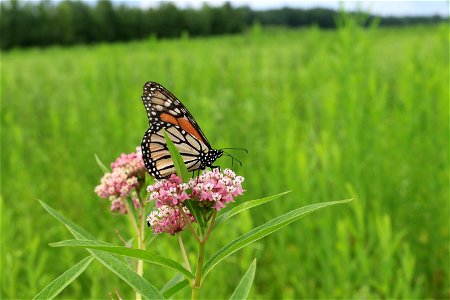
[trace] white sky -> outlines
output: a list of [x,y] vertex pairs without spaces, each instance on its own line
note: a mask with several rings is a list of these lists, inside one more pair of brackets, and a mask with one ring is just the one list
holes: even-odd
[[[320,7],[338,9],[342,3],[346,10],[354,10],[361,8],[374,14],[386,16],[402,16],[407,15],[411,16],[424,15],[433,15],[437,14],[443,16],[449,16],[449,1],[360,1],[305,1],[283,0],[279,1],[273,0],[235,0],[230,2],[235,6],[249,5],[252,9],[260,10],[285,7],[302,8],[309,8]],[[178,7],[199,7],[206,2],[212,5],[222,5],[225,1],[220,0],[201,1],[185,0],[172,0]],[[133,1],[135,5],[145,8],[156,5],[162,1],[143,0],[138,1]]]

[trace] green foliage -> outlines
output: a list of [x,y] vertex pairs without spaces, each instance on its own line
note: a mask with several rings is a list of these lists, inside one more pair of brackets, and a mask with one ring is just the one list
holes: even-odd
[[299,208],[291,211],[278,217],[273,219],[266,223],[253,229],[247,233],[241,236],[229,243],[212,256],[210,260],[205,265],[204,276],[206,276],[211,269],[217,264],[224,259],[235,252],[264,237],[284,227],[306,215],[316,210],[332,205],[340,204],[349,202],[351,199],[350,200],[334,201],[315,204]]
[[[145,9],[132,4],[123,4],[118,5],[109,0],[103,0],[92,3],[76,0],[51,1],[43,0],[39,2],[11,0],[1,2],[2,17],[0,21],[0,45],[1,49],[10,49],[16,47],[45,46],[50,45],[70,45],[83,43],[125,41],[146,38],[150,36],[161,38],[169,38],[189,36],[200,36],[241,33],[247,28],[256,23],[271,26],[277,25],[293,27],[314,25],[324,28],[335,28],[339,13],[335,10],[315,8],[306,10],[290,8],[275,9],[263,11],[252,10],[248,7],[234,7],[227,1],[221,6],[209,6],[205,4],[199,9],[186,8],[181,10],[174,3],[167,1],[160,2],[158,6]],[[366,18],[363,23],[366,27],[376,19],[382,25],[392,25],[431,24],[446,21],[441,16],[425,17],[376,17],[365,14]]]
[[32,299],[52,299],[55,297],[74,280],[82,273],[83,273],[90,264],[94,258],[92,256],[88,256],[58,277],[47,286],[37,295]]
[[164,257],[157,254],[151,251],[132,248],[120,246],[116,246],[111,244],[106,244],[98,241],[88,240],[67,240],[59,242],[53,243],[52,242],[51,246],[56,247],[74,247],[94,249],[130,257],[142,259],[147,262],[158,265],[164,266],[178,271],[183,274],[189,279],[193,278],[193,274],[187,270],[182,266],[175,261]]
[[[352,205],[325,210],[316,219],[311,216],[228,257],[220,266],[222,272],[210,272],[206,278],[202,297],[233,294],[237,279],[244,273],[253,257],[258,258],[258,270],[250,298],[445,298],[448,294],[449,233],[448,170],[449,94],[448,27],[364,28],[348,20],[336,31],[324,31],[319,28],[300,30],[269,30],[263,27],[260,32],[235,36],[162,41],[154,39],[134,43],[63,49],[56,47],[43,50],[19,50],[2,53],[1,74],[1,214],[1,298],[32,298],[49,283],[85,257],[87,252],[66,248],[50,248],[48,242],[72,238],[34,200],[43,199],[100,239],[121,245],[120,237],[111,240],[116,232],[128,232],[127,221],[109,213],[107,201],[99,199],[92,191],[103,174],[92,155],[96,152],[106,164],[123,152],[130,153],[139,144],[148,124],[140,98],[144,81],[155,80],[167,86],[190,110],[214,147],[244,147],[249,150],[237,172],[245,177],[246,195],[240,200],[255,199],[292,189],[290,194],[234,216],[215,230],[206,251],[215,253],[229,241],[276,216],[300,206],[332,199],[356,198]],[[108,293],[118,288],[124,298],[133,297],[133,291],[121,280],[98,263],[94,263],[60,294],[61,298],[108,298]],[[172,259],[176,258],[177,241],[158,238],[153,240],[150,248]],[[173,277],[173,270],[145,273],[144,277],[159,289]],[[189,298],[189,288],[183,288],[174,298]],[[218,160],[222,168],[232,166],[225,157]],[[192,243],[186,242],[188,253],[194,252]]]
[[233,293],[230,298],[231,299],[247,299],[251,287],[254,279],[256,267],[256,260],[255,258],[249,268],[244,275]]
[[[122,262],[114,257],[103,252],[107,252],[140,259],[154,264],[170,268],[180,272],[186,276],[186,281],[170,281],[164,290],[167,298],[171,296],[185,287],[194,277],[192,273],[176,262],[168,258],[159,255],[151,251],[119,246],[93,240],[87,240],[91,235],[40,200],[42,206],[53,216],[67,227],[77,239],[51,243],[52,247],[74,247],[85,248],[100,262],[132,287],[146,299],[160,299],[163,295],[150,284]],[[315,210],[331,205],[349,202],[345,200],[316,204],[294,210],[286,214],[276,218],[238,238],[216,253],[204,267],[204,276],[219,262],[231,254],[263,237],[268,235],[297,220],[301,217]],[[34,298],[38,299],[45,298],[53,298],[57,295],[83,272],[94,258],[88,257],[67,271],[49,284]],[[239,283],[231,298],[235,299],[247,297],[255,275],[256,261],[255,259],[249,269]],[[181,157],[173,144],[168,144],[174,159]],[[197,269],[203,269],[203,265],[197,265]],[[245,210],[241,208],[236,214]],[[256,207],[255,204],[246,208]],[[166,140],[169,140],[165,132]]]
[[[143,278],[130,269],[125,263],[113,256],[102,251],[86,249],[88,252],[107,268],[113,272],[117,276],[140,293],[143,299],[160,299],[163,297],[156,288]],[[61,214],[42,201],[39,201],[42,206],[55,218],[67,227],[77,240],[93,239],[93,235],[89,233]],[[49,284],[53,286],[53,282]],[[62,285],[65,282],[61,282]]]
[[165,299],[169,298],[175,294],[182,289],[189,285],[189,282],[186,278],[185,280],[178,282],[175,284],[171,286],[163,292],[163,295]]
[[291,191],[289,191],[278,194],[260,199],[251,200],[244,203],[233,208],[222,214],[218,216],[215,222],[215,227],[222,223],[228,219],[241,212],[249,209],[266,203],[274,200],[280,197],[280,196],[288,194]]

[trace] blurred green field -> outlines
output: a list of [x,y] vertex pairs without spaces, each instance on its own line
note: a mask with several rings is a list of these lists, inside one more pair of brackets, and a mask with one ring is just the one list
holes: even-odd
[[[134,42],[122,44],[23,50],[1,53],[1,298],[30,298],[56,277],[87,254],[83,249],[50,248],[48,243],[71,238],[67,230],[43,210],[36,199],[43,200],[103,240],[120,244],[116,229],[126,236],[126,218],[109,214],[108,202],[98,198],[93,191],[102,174],[94,159],[95,152],[107,163],[123,152],[130,153],[138,145],[148,125],[140,98],[143,82],[153,80],[162,83],[181,99],[193,114],[214,147],[246,147],[250,155],[237,155],[245,164],[235,170],[245,177],[243,201],[292,189],[291,194],[237,218],[213,237],[207,250],[211,254],[230,240],[254,226],[296,207],[324,201],[355,198],[352,203],[319,211],[231,256],[207,277],[201,296],[207,298],[228,297],[254,257],[259,260],[251,298],[265,299],[290,298],[449,298],[449,39],[448,26],[362,29],[350,21],[334,32],[313,28],[295,30],[254,28],[245,34],[225,37]],[[59,298],[106,298],[117,287],[123,297],[132,297],[134,292],[96,261]],[[160,289],[174,274],[161,268],[146,264],[144,276]],[[150,248],[178,260],[176,238],[157,237]],[[219,165],[230,168],[231,161],[221,157]],[[175,298],[186,298],[190,294],[187,288]],[[194,258],[194,243],[188,244],[188,249]]]

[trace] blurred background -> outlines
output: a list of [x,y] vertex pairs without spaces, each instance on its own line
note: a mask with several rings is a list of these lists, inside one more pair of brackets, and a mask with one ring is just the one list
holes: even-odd
[[[31,298],[56,277],[87,255],[83,249],[50,248],[48,243],[71,238],[67,230],[43,210],[36,199],[42,199],[103,241],[122,244],[115,231],[127,233],[127,219],[109,212],[109,202],[98,198],[93,191],[103,173],[96,164],[94,153],[108,164],[121,153],[132,153],[149,125],[140,98],[144,81],[158,81],[180,98],[197,120],[214,148],[245,147],[250,154],[238,155],[244,166],[233,168],[246,178],[240,202],[289,190],[291,194],[239,216],[217,232],[207,249],[210,255],[226,243],[262,223],[292,209],[317,202],[354,198],[353,203],[317,212],[231,256],[207,277],[202,294],[205,298],[229,297],[254,256],[259,261],[251,298],[266,299],[394,298],[398,299],[449,298],[449,41],[448,2],[279,2],[265,1],[209,2],[1,1],[1,299]],[[117,288],[124,298],[133,297],[133,291],[96,261],[61,294],[60,298],[106,298]],[[180,261],[175,238],[157,237],[149,248]],[[175,274],[157,266],[146,265],[144,276],[159,289]],[[232,162],[221,157],[219,166],[230,167]],[[189,297],[188,289],[176,294],[176,299]],[[187,242],[187,247],[194,258],[194,243]]]

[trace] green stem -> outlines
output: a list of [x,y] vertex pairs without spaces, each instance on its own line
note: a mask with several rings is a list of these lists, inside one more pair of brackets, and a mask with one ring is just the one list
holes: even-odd
[[207,231],[202,241],[199,241],[199,248],[197,266],[195,277],[194,281],[192,285],[192,290],[191,299],[198,299],[199,290],[201,286],[202,281],[203,269],[204,258],[205,254],[205,250],[206,244],[209,238],[213,228],[216,216],[217,216],[217,211],[214,211],[211,222]]
[[201,241],[195,230],[192,225],[192,224],[186,214],[182,206],[180,204],[178,207],[182,214],[187,224],[189,229],[199,243],[201,242]]
[[191,297],[193,300],[198,298],[198,295],[201,284],[203,269],[204,256],[205,252],[205,246],[206,246],[205,242],[200,242],[199,244],[199,248],[197,265],[195,277],[192,287],[192,297]]
[[[124,199],[124,202],[130,222],[135,231],[137,237],[138,245],[138,249],[144,249],[145,245],[143,240],[144,232],[143,233],[144,225],[143,227],[144,213],[145,209],[142,202],[141,208],[139,209],[138,216],[139,225],[129,203],[128,199]],[[137,261],[136,272],[139,276],[143,276],[143,260],[139,259]],[[142,298],[139,292],[136,291],[136,300],[141,300]],[[140,199],[139,191],[138,193],[137,191],[139,199]]]
[[209,226],[208,230],[204,238],[203,242],[206,243],[209,238],[213,228],[215,221],[216,215],[217,217],[217,211],[214,211],[211,222]]
[[145,222],[146,218],[145,217],[145,209],[146,203],[143,201],[141,196],[139,192],[137,192],[138,198],[141,206],[139,212],[139,221],[140,225],[138,233],[139,242],[140,246],[139,249],[145,250],[145,244],[144,240],[145,236],[144,237]]
[[[139,228],[137,224],[135,216],[131,209],[131,207],[129,204],[129,203],[128,199],[124,198],[123,201],[126,208],[129,219],[131,225],[135,231],[136,235],[139,236],[139,232],[140,232]],[[138,238],[138,243],[140,244],[140,242]],[[138,245],[139,248],[141,246],[139,245]]]
[[[141,203],[141,207],[139,211],[139,217],[140,227],[138,233],[138,239],[139,249],[144,250],[145,250],[146,247],[144,239],[145,219],[145,203],[143,203],[141,199],[140,201]],[[138,261],[137,274],[141,276],[143,276],[143,260],[139,259]]]
[[182,239],[181,235],[178,231],[177,235],[179,244],[182,254],[184,262],[188,271],[191,271],[191,269],[186,253]]

